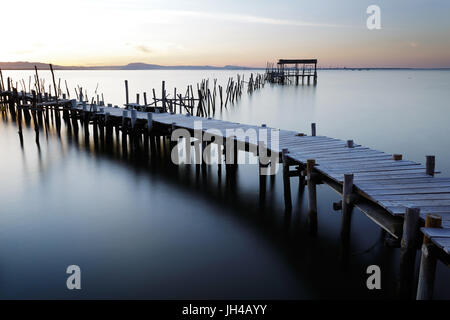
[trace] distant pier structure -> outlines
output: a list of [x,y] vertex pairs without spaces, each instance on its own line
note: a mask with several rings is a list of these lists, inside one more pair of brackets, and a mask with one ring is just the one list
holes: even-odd
[[305,77],[307,85],[311,84],[311,79],[314,85],[318,84],[317,83],[317,59],[279,59],[275,67],[275,63],[267,63],[266,72],[266,80],[272,83],[287,84],[293,84],[298,85],[301,78],[301,85],[305,84]]

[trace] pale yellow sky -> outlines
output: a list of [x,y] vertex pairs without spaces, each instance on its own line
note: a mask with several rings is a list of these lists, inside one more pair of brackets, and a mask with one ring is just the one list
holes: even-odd
[[433,6],[424,8],[418,1],[380,1],[382,24],[382,30],[367,30],[366,25],[366,9],[370,1],[339,2],[328,0],[313,2],[300,0],[270,1],[242,1],[230,0],[225,3],[202,0],[169,1],[151,0],[39,0],[16,0],[2,3],[1,8],[2,49],[0,53],[0,61],[22,61],[45,62],[64,65],[116,65],[134,62],[143,62],[164,65],[232,65],[264,66],[267,61],[274,61],[280,58],[318,58],[320,66],[355,66],[450,67],[449,23],[445,13],[449,6],[445,1],[433,1]]

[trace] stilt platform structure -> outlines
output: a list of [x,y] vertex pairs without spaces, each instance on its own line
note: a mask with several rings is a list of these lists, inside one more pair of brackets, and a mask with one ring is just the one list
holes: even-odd
[[273,83],[286,84],[292,84],[299,85],[301,80],[301,85],[305,84],[305,78],[308,85],[309,85],[312,79],[314,85],[318,84],[317,83],[317,59],[280,59],[278,62],[276,67],[272,64],[268,62],[266,69],[266,78],[269,82]]

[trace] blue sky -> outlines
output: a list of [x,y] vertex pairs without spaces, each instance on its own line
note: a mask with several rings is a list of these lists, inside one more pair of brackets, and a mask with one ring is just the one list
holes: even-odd
[[[2,4],[2,30],[11,30],[4,37],[8,46],[0,51],[0,61],[38,61],[69,65],[104,65],[137,62],[177,65],[228,65],[264,66],[267,61],[274,61],[280,58],[318,58],[320,66],[419,67],[450,67],[450,1],[439,0],[353,1],[324,0],[320,1],[286,0],[273,1],[239,0],[217,1],[195,0],[173,0],[169,1],[153,0],[18,0]],[[381,30],[368,30],[366,26],[366,8],[373,3],[381,8]]]

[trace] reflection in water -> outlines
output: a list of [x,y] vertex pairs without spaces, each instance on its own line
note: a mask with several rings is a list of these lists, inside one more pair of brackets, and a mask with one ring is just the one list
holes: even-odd
[[[145,281],[130,285],[125,292],[117,291],[109,292],[106,297],[122,297],[131,295],[137,297],[204,297],[285,297],[295,298],[318,297],[364,297],[373,296],[361,287],[361,273],[354,270],[363,270],[364,261],[355,258],[347,271],[329,267],[338,264],[338,246],[322,235],[315,239],[308,236],[304,198],[304,188],[299,185],[293,211],[285,212],[279,200],[279,177],[271,177],[258,182],[258,169],[250,165],[241,165],[235,173],[228,173],[217,165],[173,165],[170,159],[169,141],[163,137],[151,152],[146,153],[143,141],[131,141],[121,133],[114,135],[111,143],[106,144],[99,132],[92,131],[94,127],[78,129],[74,124],[63,120],[63,126],[39,127],[40,132],[48,132],[46,149],[36,148],[38,165],[41,171],[52,171],[50,166],[44,164],[48,155],[43,156],[42,152],[50,152],[59,139],[59,149],[52,152],[65,158],[70,157],[78,158],[84,154],[98,162],[97,170],[103,171],[107,163],[116,163],[121,167],[127,167],[138,179],[161,180],[167,186],[163,201],[179,202],[189,206],[191,201],[206,203],[216,209],[207,209],[204,205],[192,207],[201,214],[195,221],[201,224],[207,214],[214,216],[222,211],[216,208],[225,208],[227,214],[217,219],[231,219],[259,239],[258,250],[245,241],[227,245],[233,247],[247,244],[248,249],[242,248],[250,258],[261,262],[266,260],[266,265],[260,265],[251,272],[262,275],[255,283],[247,279],[249,288],[240,293],[224,285],[209,290],[207,295],[199,288],[186,289],[182,295],[177,295],[181,282],[164,280],[166,274],[160,270],[159,274],[166,289],[149,294],[140,288],[147,286]],[[267,263],[267,259],[261,258],[255,250],[272,251],[277,252],[275,258],[286,267],[285,274],[279,274],[278,268]],[[239,270],[225,270],[212,263],[209,273],[229,277],[232,283],[239,278]],[[85,292],[86,297],[105,297],[105,282],[97,279],[91,285],[96,287],[92,294]],[[174,225],[171,210],[160,203],[156,209],[168,219],[163,224],[169,231]],[[64,297],[66,293],[60,288],[49,288],[43,297]],[[376,253],[370,258],[378,261],[384,261],[387,249]],[[187,269],[190,264],[197,265],[198,256],[183,259]],[[256,284],[270,276],[274,277],[274,283],[268,282],[265,289]],[[40,297],[40,293],[30,291],[12,297]],[[242,179],[248,180],[251,175],[254,181],[250,188],[241,188]],[[217,231],[222,227],[219,223],[206,232],[223,238]],[[255,195],[258,183],[267,188],[266,194]],[[218,249],[209,259],[221,259],[224,249]],[[241,255],[234,257],[246,263],[237,263],[244,270],[249,261]],[[79,199],[95,206],[95,196]],[[184,233],[180,232],[171,242],[183,241]],[[230,235],[242,233],[238,228],[227,229]],[[57,202],[65,208],[69,198],[61,198]],[[94,261],[106,268],[107,262],[99,258]],[[27,139],[23,153],[23,161],[30,145]],[[27,126],[30,130],[25,131],[25,140],[31,136],[32,126]],[[121,181],[132,188],[133,180],[126,179]],[[109,197],[121,197],[120,193],[112,190]],[[387,289],[380,297],[388,297],[393,293]],[[125,251],[131,244],[118,243]],[[84,177],[95,184],[95,177]],[[4,297],[11,297],[7,292],[3,292]],[[81,250],[90,250],[89,247],[80,247]],[[101,240],[93,236],[94,243]],[[53,183],[64,185],[63,178],[60,182]],[[121,214],[131,214],[134,209]],[[106,239],[115,235],[105,234]],[[40,250],[48,250],[44,244]],[[126,269],[121,262],[115,262]],[[213,278],[206,276],[210,283]],[[63,176],[70,173],[62,171]],[[294,275],[295,281],[289,280]],[[7,126],[14,125],[10,121]],[[172,252],[164,252],[170,256]],[[75,156],[74,151],[81,155]]]
[[[308,235],[307,191],[299,186],[297,179],[292,179],[293,212],[284,213],[282,178],[278,175],[259,182],[257,166],[241,165],[235,175],[227,175],[225,167],[188,165],[175,166],[170,162],[168,142],[160,139],[146,152],[144,141],[139,141],[137,151],[134,143],[115,129],[110,143],[81,123],[69,122],[51,112],[39,125],[40,147],[35,142],[35,126],[32,116],[23,115],[23,148],[18,135],[17,119],[3,113],[0,128],[0,141],[2,156],[0,191],[2,195],[2,221],[0,228],[0,298],[67,298],[370,298],[388,298],[393,296],[398,262],[398,250],[380,245],[384,236],[374,224],[357,210],[353,213],[347,264],[340,264],[340,213],[332,211],[331,204],[340,198],[326,186],[317,185],[318,209],[318,233],[316,238]],[[404,109],[367,107],[365,102],[366,91],[358,84],[368,80],[360,75],[357,84],[351,75],[344,80],[331,72],[316,88],[301,90],[268,86],[262,91],[223,111],[220,117],[236,121],[301,130],[314,121],[318,123],[318,133],[356,141],[389,152],[401,152],[404,146],[414,160],[427,152],[425,144],[417,142],[408,149],[412,128],[408,127],[394,139],[386,117],[398,119],[397,113],[404,115]],[[80,265],[83,273],[82,292],[69,292],[65,287],[65,267],[74,263]],[[367,265],[378,264],[382,271],[382,291],[370,292],[365,287]],[[441,266],[438,270],[437,296],[448,297],[448,270]],[[421,110],[407,101],[418,100],[400,91],[399,96],[406,100],[412,114],[420,117]],[[438,133],[449,126],[428,126],[438,140],[446,135]],[[351,86],[353,103],[345,97],[346,86]],[[347,125],[341,114],[352,114],[352,125]],[[449,148],[441,150],[434,145],[432,151],[439,151],[445,160]],[[265,195],[259,192],[261,185],[266,187]],[[402,74],[394,74],[393,79],[401,78]]]

